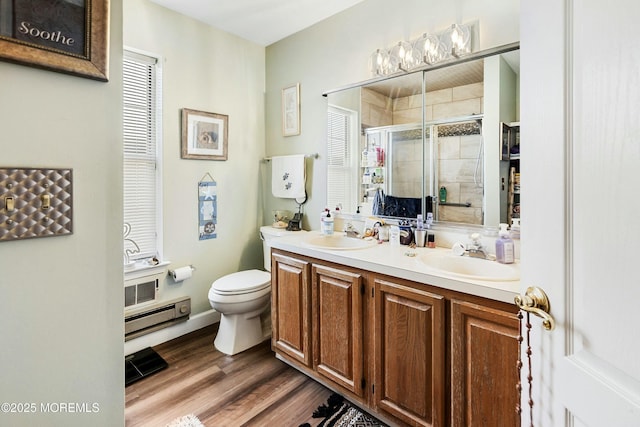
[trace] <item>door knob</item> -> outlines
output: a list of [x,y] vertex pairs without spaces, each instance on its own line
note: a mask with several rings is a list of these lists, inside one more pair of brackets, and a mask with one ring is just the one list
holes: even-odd
[[549,300],[545,292],[541,288],[533,286],[534,287],[528,287],[524,295],[517,295],[514,300],[515,304],[522,310],[532,313],[543,319],[542,325],[547,330],[553,330],[555,327],[555,322],[553,317],[550,313],[550,305]]

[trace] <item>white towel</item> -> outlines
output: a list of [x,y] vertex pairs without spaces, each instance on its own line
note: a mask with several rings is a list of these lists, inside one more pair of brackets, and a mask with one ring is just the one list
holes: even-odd
[[281,198],[305,198],[305,183],[306,179],[305,164],[305,155],[291,155],[289,156],[280,156],[272,157],[271,161],[272,165],[272,190],[273,196]]

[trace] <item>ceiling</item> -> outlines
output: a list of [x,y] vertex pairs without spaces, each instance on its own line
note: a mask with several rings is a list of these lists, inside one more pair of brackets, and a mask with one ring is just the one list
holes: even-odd
[[263,46],[267,46],[359,3],[364,0],[151,0],[152,2],[203,22],[212,26]]

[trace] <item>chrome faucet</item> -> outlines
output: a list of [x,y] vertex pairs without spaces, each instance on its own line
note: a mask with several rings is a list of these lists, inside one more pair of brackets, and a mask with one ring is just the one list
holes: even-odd
[[345,234],[347,237],[360,238],[360,234],[353,225],[349,222],[348,222],[344,230]]
[[490,255],[482,244],[479,233],[474,233],[470,235],[471,243],[466,247],[466,251],[469,255],[471,257],[485,259],[490,259]]

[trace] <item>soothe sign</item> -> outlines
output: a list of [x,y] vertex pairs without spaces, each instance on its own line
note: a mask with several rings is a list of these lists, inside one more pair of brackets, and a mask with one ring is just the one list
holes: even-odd
[[18,1],[0,0],[0,37],[8,37],[14,40],[25,44],[74,56],[87,57],[87,0],[24,0]]

